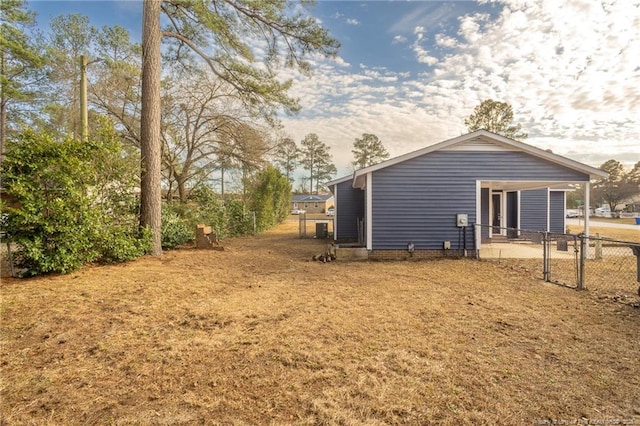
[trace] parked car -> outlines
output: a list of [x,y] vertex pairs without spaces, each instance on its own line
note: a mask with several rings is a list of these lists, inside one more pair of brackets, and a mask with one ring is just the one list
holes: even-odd
[[608,217],[608,218],[612,217],[612,213],[610,208],[607,204],[603,206],[595,209],[595,216],[598,217]]
[[327,209],[326,214],[328,216],[335,216],[335,208],[332,207],[332,208]]
[[302,209],[299,209],[295,208],[291,210],[291,214],[296,215],[302,214],[306,213],[306,211]]
[[566,217],[569,218],[575,218],[580,217],[582,216],[582,212],[580,210],[574,209],[570,209],[566,210]]

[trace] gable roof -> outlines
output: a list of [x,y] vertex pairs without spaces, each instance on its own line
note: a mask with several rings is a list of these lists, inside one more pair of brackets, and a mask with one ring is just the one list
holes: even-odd
[[[484,130],[480,130],[450,139],[385,161],[359,170],[355,171],[353,175],[353,188],[363,188],[365,176],[369,173],[395,165],[403,162],[432,152],[451,149],[478,141],[478,145],[485,144],[492,144],[507,150],[524,152],[531,155],[588,175],[592,178],[603,178],[609,175],[604,171],[541,149],[525,143],[521,142]],[[347,177],[327,183],[330,185],[346,181]]]
[[326,185],[333,193],[332,187],[335,185],[348,181],[353,179],[353,174],[349,174],[351,175],[344,176],[328,182],[327,181]]
[[292,202],[325,202],[334,197],[332,194],[315,194],[311,195],[305,194],[292,195]]

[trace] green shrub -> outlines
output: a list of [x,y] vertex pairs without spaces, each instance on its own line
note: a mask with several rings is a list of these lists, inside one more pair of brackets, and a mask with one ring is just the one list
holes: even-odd
[[103,122],[93,141],[81,142],[70,138],[56,140],[48,134],[29,131],[7,141],[7,149],[1,172],[4,187],[10,200],[2,211],[6,216],[6,230],[17,247],[16,262],[23,275],[36,275],[53,272],[68,273],[88,262],[127,260],[138,256],[147,250],[147,236],[139,234],[135,218],[136,202],[133,193],[138,162],[125,154],[113,129]]
[[162,240],[162,245],[163,249],[172,249],[193,240],[195,235],[195,228],[188,223],[176,210],[180,208],[178,204],[178,208],[172,204],[164,204],[162,210],[162,220],[161,224]]
[[130,227],[113,227],[97,241],[97,245],[99,252],[99,258],[101,262],[108,263],[116,263],[135,259],[143,255],[151,250],[152,240],[151,231],[145,228],[140,232],[132,232]]
[[253,186],[251,191],[249,208],[256,213],[257,230],[260,232],[272,227],[284,220],[287,216],[289,212],[289,205],[291,194],[291,186],[290,182],[279,170],[272,166],[268,166],[263,169],[255,176]]
[[226,210],[222,201],[218,195],[208,186],[201,186],[190,193],[191,211],[190,219],[193,226],[202,223],[211,226],[212,230],[220,238],[228,238]]
[[253,213],[248,211],[247,210],[245,204],[238,200],[227,200],[225,203],[225,215],[227,219],[226,227],[226,231],[229,236],[240,236],[253,233],[254,227]]

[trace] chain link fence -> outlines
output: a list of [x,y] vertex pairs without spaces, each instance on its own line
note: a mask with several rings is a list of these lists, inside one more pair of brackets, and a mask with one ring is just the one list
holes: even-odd
[[310,238],[325,239],[330,237],[333,233],[333,225],[334,227],[333,217],[327,216],[320,213],[311,214],[303,212],[298,215],[298,233],[300,238]]
[[638,302],[640,294],[640,243],[634,242],[622,241],[599,237],[590,237],[584,241],[584,264],[582,271],[583,287],[614,298],[623,302]]
[[475,225],[482,228],[480,234],[484,236],[479,254],[479,258],[509,262],[531,271],[537,276],[547,281],[573,288],[590,290],[601,296],[632,304],[640,304],[640,242],[623,241],[595,236],[588,237],[583,234],[569,234],[544,232],[510,228],[504,228],[482,225]]

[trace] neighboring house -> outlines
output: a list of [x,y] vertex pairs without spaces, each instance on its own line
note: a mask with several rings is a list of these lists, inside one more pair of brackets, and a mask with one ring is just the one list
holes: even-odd
[[[335,196],[336,214],[334,221],[334,237],[337,242],[356,242],[368,249],[371,257],[388,257],[390,251],[430,251],[442,254],[445,247],[479,250],[482,243],[491,241],[497,235],[508,236],[506,228],[560,232],[565,231],[565,206],[568,184],[582,184],[588,188],[590,179],[607,177],[605,172],[535,147],[483,130],[479,130],[356,171],[352,175],[329,182],[328,186]],[[466,241],[466,246],[458,246],[460,240]]]
[[334,196],[331,194],[318,194],[316,195],[293,195],[291,202],[291,210],[304,210],[308,213],[325,213],[327,209],[334,206]]

